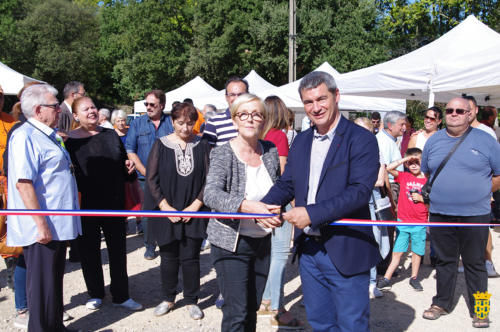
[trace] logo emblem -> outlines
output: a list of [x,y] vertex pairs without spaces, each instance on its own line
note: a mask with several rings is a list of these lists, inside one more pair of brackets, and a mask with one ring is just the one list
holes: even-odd
[[473,295],[475,299],[474,311],[476,314],[478,318],[483,319],[487,318],[490,310],[490,300],[491,294],[487,292],[479,292],[479,291],[473,294]]

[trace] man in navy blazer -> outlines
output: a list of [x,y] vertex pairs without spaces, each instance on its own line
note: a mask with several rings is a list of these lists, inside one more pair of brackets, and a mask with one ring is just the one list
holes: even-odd
[[314,126],[298,135],[290,150],[284,173],[261,201],[267,204],[284,205],[295,198],[295,207],[282,216],[296,227],[295,240],[298,255],[304,300],[308,321],[314,331],[369,331],[369,269],[377,264],[381,258],[370,226],[330,226],[329,224],[341,219],[370,219],[368,203],[379,170],[379,152],[377,142],[374,135],[341,116],[338,106],[340,95],[333,77],[325,72],[316,71],[307,75],[300,81],[299,92],[306,112]]

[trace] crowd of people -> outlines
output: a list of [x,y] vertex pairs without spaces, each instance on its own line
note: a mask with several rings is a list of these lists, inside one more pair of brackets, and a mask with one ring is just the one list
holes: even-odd
[[[412,266],[409,284],[415,291],[423,291],[418,272],[426,250],[426,239],[430,239],[430,262],[436,269],[436,294],[422,318],[433,320],[451,312],[457,276],[462,265],[467,287],[467,302],[474,327],[489,327],[489,320],[474,313],[474,293],[487,291],[487,276],[497,276],[492,261],[492,243],[488,227],[425,227],[433,222],[465,223],[490,221],[499,217],[497,194],[500,187],[500,148],[493,125],[497,117],[496,108],[484,108],[481,123],[477,118],[479,109],[473,96],[454,97],[444,108],[431,107],[425,112],[424,129],[414,131],[411,119],[397,110],[351,121],[341,115],[338,105],[341,96],[333,76],[317,70],[303,77],[298,88],[307,118],[299,135],[295,130],[294,115],[278,96],[270,96],[263,100],[249,92],[248,82],[238,77],[229,77],[224,88],[228,109],[218,112],[212,104],[198,110],[190,99],[173,103],[168,113],[163,90],[151,90],[144,95],[147,113],[126,124],[127,114],[121,110],[98,109],[80,81],[66,84],[61,104],[57,99],[57,90],[45,83],[28,84],[19,94],[20,102],[13,107],[12,116],[0,111],[3,128],[0,144],[3,155],[3,193],[7,194],[7,209],[76,210],[128,210],[133,190],[142,192],[141,209],[192,213],[168,217],[136,219],[137,231],[144,234],[144,259],[152,260],[160,255],[160,281],[161,288],[154,316],[165,315],[175,308],[180,269],[182,273],[183,295],[189,317],[198,320],[205,316],[198,304],[200,293],[200,252],[208,240],[211,260],[217,274],[219,290],[216,306],[222,310],[221,331],[255,331],[258,315],[271,317],[272,327],[300,330],[305,325],[284,308],[283,290],[285,269],[291,252],[297,256],[307,320],[313,331],[369,331],[370,298],[381,297],[389,289],[403,254],[410,250]],[[13,272],[16,314],[15,325],[33,331],[72,331],[64,325],[63,282],[67,245],[71,247],[68,259],[80,262],[88,295],[87,310],[99,310],[106,295],[100,249],[102,235],[109,253],[110,291],[113,304],[134,311],[144,308],[129,294],[126,247],[127,219],[123,217],[18,215],[8,217],[6,247],[22,247],[22,253],[4,256]],[[329,225],[341,219],[416,221],[422,225],[397,227]],[[269,214],[266,218],[251,219],[199,218],[191,214],[199,211]],[[0,110],[3,105],[3,94],[0,88]]]

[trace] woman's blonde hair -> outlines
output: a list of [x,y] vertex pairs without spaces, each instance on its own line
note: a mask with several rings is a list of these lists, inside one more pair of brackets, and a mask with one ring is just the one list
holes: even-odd
[[267,114],[263,129],[261,132],[261,138],[264,138],[271,129],[276,129],[280,130],[284,129],[288,129],[289,124],[288,121],[289,116],[287,107],[284,103],[279,97],[275,96],[269,96],[263,101],[267,109]]
[[259,110],[262,115],[264,121],[266,119],[267,115],[267,110],[265,105],[259,97],[253,94],[247,93],[236,98],[231,106],[230,110],[231,118],[234,120],[238,112],[240,107],[244,104],[255,101],[259,104]]
[[366,117],[359,117],[354,120],[354,123],[370,131],[371,132],[373,132],[373,125],[370,119]]

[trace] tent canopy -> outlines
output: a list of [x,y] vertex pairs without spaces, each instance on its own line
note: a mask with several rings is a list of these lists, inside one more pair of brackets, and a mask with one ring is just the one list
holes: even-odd
[[485,105],[498,103],[500,91],[497,87],[500,83],[500,75],[498,75],[498,63],[500,59],[500,35],[479,21],[471,15],[461,23],[438,39],[412,52],[390,61],[341,75],[340,84],[341,90],[344,94],[420,100],[428,100],[431,105],[434,101],[447,102],[452,96],[459,96],[463,93],[470,93],[476,97],[480,105]]
[[5,95],[15,95],[23,88],[25,84],[34,81],[39,81],[25,75],[21,74],[4,64],[0,62],[0,85],[1,85]]

